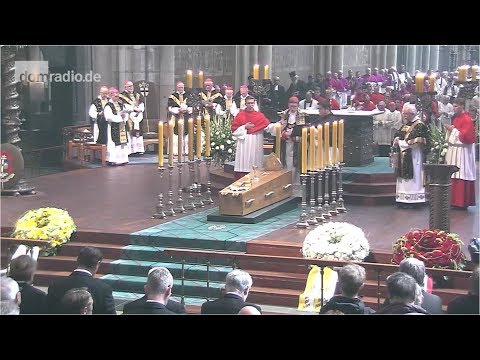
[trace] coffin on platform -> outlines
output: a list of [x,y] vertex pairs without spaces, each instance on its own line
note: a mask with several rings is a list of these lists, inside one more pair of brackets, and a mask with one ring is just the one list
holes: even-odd
[[292,170],[279,170],[275,171],[257,171],[257,181],[254,177],[254,173],[252,172],[220,191],[219,202],[219,213],[222,215],[246,215],[282,200],[291,197],[293,192],[292,179]]

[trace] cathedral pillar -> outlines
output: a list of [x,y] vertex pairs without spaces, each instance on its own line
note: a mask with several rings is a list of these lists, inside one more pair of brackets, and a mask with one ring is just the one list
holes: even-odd
[[433,71],[437,71],[438,70],[439,60],[439,45],[431,45],[430,48],[430,64],[429,68],[433,70]]
[[325,47],[320,45],[316,45],[314,49],[314,58],[315,70],[314,68],[315,73],[320,73],[324,74],[325,62]]
[[159,104],[158,106],[159,110],[159,119],[167,119],[167,102],[168,98],[175,88],[175,46],[169,45],[163,45],[155,48],[156,57],[153,65],[156,70],[154,74],[155,80],[150,78],[149,80],[154,82],[158,90],[157,97]]
[[430,47],[429,45],[426,45],[422,46],[422,68],[421,70],[425,72],[428,70],[429,70],[430,52]]
[[[271,79],[273,75],[272,72],[273,72],[272,65],[272,45],[259,45],[258,48],[258,62],[260,65],[260,69],[263,70],[264,65],[268,65],[270,69],[270,77]],[[263,79],[263,72],[261,76]]]
[[332,45],[326,45],[325,48],[325,62],[324,66],[325,66],[324,70],[324,74],[329,71],[332,71]]
[[344,71],[343,70],[344,45],[336,45],[332,46],[332,61],[331,66],[332,72],[337,72],[340,70]]
[[386,67],[387,69],[393,66],[396,68],[397,68],[397,45],[389,45],[387,46],[386,59]]
[[378,67],[381,68],[387,68],[387,45],[380,45],[379,60]]
[[415,69],[416,50],[416,46],[407,46],[407,55],[406,70],[409,72],[411,76],[413,76]]

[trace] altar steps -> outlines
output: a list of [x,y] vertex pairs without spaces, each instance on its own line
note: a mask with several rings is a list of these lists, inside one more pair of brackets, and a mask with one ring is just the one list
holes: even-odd
[[391,173],[374,173],[370,174],[366,173],[347,173],[343,182],[343,197],[346,204],[353,204],[373,206],[376,205],[386,205],[395,204],[396,194],[396,181],[395,174]]

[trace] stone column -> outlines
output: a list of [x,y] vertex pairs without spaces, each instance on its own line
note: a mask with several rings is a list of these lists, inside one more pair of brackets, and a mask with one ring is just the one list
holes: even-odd
[[263,78],[263,66],[268,65],[270,69],[270,78],[273,76],[272,71],[272,45],[261,45],[259,46],[258,47],[258,62],[260,65],[260,70],[262,71],[261,78]]
[[381,68],[387,68],[387,46],[385,45],[380,45],[380,50],[378,67]]
[[430,48],[430,55],[429,68],[433,70],[434,71],[438,70],[439,60],[439,45],[431,45]]
[[126,80],[130,80],[134,82],[141,80],[144,80],[146,77],[146,45],[133,45],[131,51],[131,60],[132,66],[131,70],[132,74],[131,78]]
[[119,91],[123,91],[123,85],[125,81],[131,79],[132,75],[131,64],[132,63],[131,58],[131,46],[119,46],[118,51],[118,84],[115,84],[119,87]]
[[371,56],[371,66],[374,67],[379,67],[379,58],[380,46],[378,45],[372,45],[371,47],[372,51]]
[[113,78],[112,67],[112,48],[109,46],[103,46],[97,45],[91,47],[92,57],[93,61],[92,68],[94,74],[97,73],[101,76],[101,80],[102,84],[105,84],[110,87],[113,86],[118,86],[118,84],[112,82]]
[[239,90],[239,86],[242,84],[246,84],[248,79],[248,75],[253,74],[253,67],[250,67],[249,61],[250,61],[249,53],[250,53],[249,45],[240,45],[239,48],[239,53],[238,62],[240,69],[239,73],[239,77],[236,81],[236,88],[234,89],[234,93]]
[[[159,55],[162,50],[162,46],[154,45],[145,47],[145,60],[146,69],[144,78],[138,80],[145,80],[154,83],[154,89],[149,89],[149,94],[147,100],[147,113],[146,115],[148,119],[165,119],[166,111],[162,112],[160,102],[162,94],[159,94],[161,79],[161,73]],[[173,91],[174,87],[174,79],[170,85],[170,90]],[[148,122],[150,126],[154,125],[150,122]],[[158,131],[155,128],[153,131]],[[152,128],[149,129],[152,131]]]
[[331,66],[332,68],[332,72],[338,72],[338,70],[342,70],[343,72],[343,64],[344,50],[344,46],[342,45],[336,45],[332,46],[332,62]]
[[389,45],[387,46],[386,63],[386,67],[389,68],[392,66],[395,66],[393,67],[397,68],[397,45]]
[[155,83],[157,92],[157,99],[155,100],[149,97],[148,101],[155,101],[158,103],[159,115],[159,119],[167,119],[167,100],[175,86],[174,84],[175,80],[174,75],[175,66],[174,53],[174,46],[169,46],[164,45],[153,47],[153,51],[148,49],[149,52],[155,54],[151,66],[149,61],[149,66],[156,70],[149,74],[148,80]]
[[316,46],[315,45],[315,50],[314,54],[315,58],[315,73],[320,73],[324,74],[325,62],[325,47],[320,45]]
[[406,69],[410,74],[412,77],[414,74],[415,68],[416,50],[416,46],[411,46],[411,45],[407,47],[407,56]]
[[[84,123],[86,119],[89,119],[88,112],[91,102],[98,94],[100,86],[104,84],[102,77],[99,82],[77,82],[73,84],[76,90],[76,98],[77,108],[74,107],[74,124]],[[88,74],[91,70],[93,75],[95,72],[93,69],[92,46],[78,46],[76,49],[77,72],[84,74]],[[109,74],[111,75],[111,70]]]
[[[415,69],[413,70],[422,70],[422,66],[423,50],[421,45],[416,45],[416,54],[415,65]],[[412,75],[412,76],[414,75],[414,71]]]
[[325,48],[325,59],[324,70],[324,74],[329,71],[332,71],[332,45],[326,45]]
[[429,69],[430,55],[430,47],[429,45],[425,45],[423,46],[422,47],[422,71],[426,71],[425,72]]
[[[249,66],[250,72],[247,74],[252,74],[253,76],[253,65],[259,63],[258,56],[258,45],[250,45],[249,48]],[[246,77],[245,80],[246,81],[247,81]]]

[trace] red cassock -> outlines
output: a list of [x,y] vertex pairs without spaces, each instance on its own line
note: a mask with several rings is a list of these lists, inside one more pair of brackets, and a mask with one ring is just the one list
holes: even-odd
[[[475,181],[469,181],[452,177],[451,186],[451,205],[464,208],[475,205]],[[473,122],[468,113],[464,112],[454,118],[453,125],[460,133],[458,137],[463,144],[475,144],[475,132]],[[458,166],[464,166],[468,159],[464,158]]]
[[254,111],[250,111],[241,110],[234,119],[232,123],[231,128],[232,132],[236,131],[239,127],[248,123],[249,121],[255,125],[253,128],[247,130],[247,134],[252,134],[262,130],[271,123],[261,112]]

